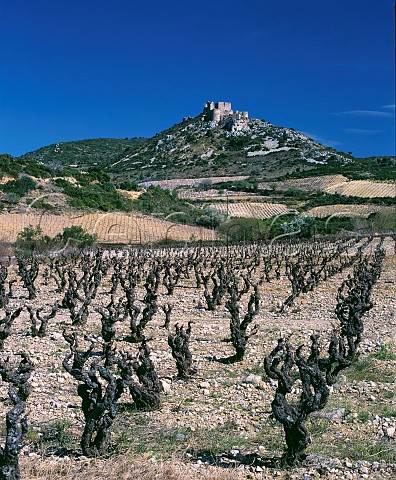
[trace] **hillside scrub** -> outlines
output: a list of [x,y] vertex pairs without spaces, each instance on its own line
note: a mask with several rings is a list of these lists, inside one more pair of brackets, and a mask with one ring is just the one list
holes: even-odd
[[47,253],[52,250],[59,250],[68,247],[73,247],[82,248],[93,245],[97,240],[97,235],[88,233],[80,226],[65,227],[61,233],[52,238],[43,234],[43,231],[40,225],[35,226],[29,225],[20,232],[15,243],[15,250],[17,255],[22,256],[31,256],[35,254],[40,254]]
[[135,209],[147,215],[158,216],[163,219],[170,220],[177,223],[182,223],[201,226],[208,228],[216,228],[226,219],[225,215],[210,208],[200,209],[185,200],[178,198],[177,192],[172,191],[156,186],[151,186],[138,198],[132,202]]
[[24,175],[23,176],[14,180],[9,181],[0,186],[0,188],[3,192],[8,194],[12,194],[19,198],[25,195],[31,191],[37,188],[37,184],[31,177]]
[[71,164],[78,164],[85,167],[87,163],[93,164],[97,163],[101,168],[122,158],[127,153],[133,152],[140,144],[144,143],[145,139],[139,138],[122,139],[104,138],[97,139],[90,139],[59,143],[43,147],[35,151],[27,153],[18,158],[21,162],[41,161],[48,165],[54,160],[65,167]]
[[84,183],[79,186],[75,186],[67,180],[61,178],[55,180],[55,184],[63,189],[64,193],[69,196],[68,203],[73,207],[81,209],[90,208],[105,211],[130,211],[132,207],[131,201],[125,198],[118,193],[114,185],[108,181],[101,182],[97,179],[92,181],[84,181]]
[[289,237],[295,239],[312,238],[318,235],[333,235],[345,231],[350,232],[355,231],[357,227],[368,229],[371,224],[367,220],[358,218],[360,223],[357,224],[355,218],[344,216],[336,216],[320,218],[310,216],[306,217],[293,214],[284,214],[276,217],[262,220],[258,218],[233,218],[221,224],[218,229],[221,236],[227,241],[235,242],[269,240],[284,237]]
[[327,163],[322,165],[316,163],[315,168],[310,170],[301,172],[295,171],[288,175],[288,178],[301,178],[320,175],[324,175],[337,174],[341,173],[352,180],[370,179],[371,180],[396,180],[396,162],[394,157],[370,157],[366,158],[352,158],[350,162],[344,163],[341,168],[339,160],[333,159],[329,159]]
[[4,176],[17,177],[18,175],[21,171],[21,166],[20,164],[15,158],[8,154],[0,154],[0,178],[1,180]]

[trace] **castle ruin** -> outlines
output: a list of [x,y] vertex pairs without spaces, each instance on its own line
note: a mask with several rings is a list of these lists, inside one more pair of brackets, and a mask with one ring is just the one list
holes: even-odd
[[226,117],[230,117],[234,120],[244,120],[248,119],[248,111],[241,112],[232,110],[231,102],[216,102],[208,101],[204,106],[203,115],[203,119],[206,121],[220,122],[219,121]]

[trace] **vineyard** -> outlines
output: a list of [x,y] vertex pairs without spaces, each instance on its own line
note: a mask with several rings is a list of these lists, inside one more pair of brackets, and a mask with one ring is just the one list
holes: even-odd
[[368,205],[344,204],[346,205],[338,204],[328,205],[323,206],[315,207],[307,211],[307,213],[319,218],[324,218],[333,215],[339,215],[350,216],[352,217],[356,215],[367,216],[373,213],[379,212],[388,213],[395,213],[395,207],[390,206],[374,205],[366,204]]
[[224,190],[223,193],[219,193],[219,191],[215,189],[200,190],[186,189],[182,189],[178,191],[178,197],[183,199],[192,200],[217,200],[226,201],[228,197],[233,200],[237,199],[242,201],[245,200],[266,198],[255,194],[249,194],[242,192],[237,192],[228,190]]
[[59,479],[64,478],[113,479],[138,477],[144,479],[206,479],[211,480],[293,478],[394,478],[396,473],[395,320],[395,237],[353,237],[331,241],[258,244],[67,251],[56,257],[3,259],[0,264],[0,375],[1,419],[8,419],[0,433],[0,478]]
[[390,183],[376,182],[364,180],[357,180],[344,183],[336,184],[326,188],[325,190],[329,193],[336,193],[347,196],[353,196],[365,198],[384,197],[396,198],[396,183]]
[[327,193],[366,198],[383,197],[396,197],[396,183],[379,182],[366,180],[348,180],[348,178],[340,174],[336,175],[327,175],[297,179],[292,179],[279,182],[263,182],[258,185],[262,189],[270,189],[275,187],[280,191],[286,191],[290,189],[296,189],[307,192],[312,191],[323,191]]
[[88,214],[75,212],[75,214],[67,214],[57,215],[45,213],[41,215],[33,213],[20,214],[14,213],[0,215],[0,224],[1,240],[14,243],[18,234],[24,227],[40,225],[44,234],[53,237],[62,232],[64,228],[74,225],[83,227],[88,233],[97,234],[99,243],[118,244],[139,244],[155,242],[168,239],[169,240],[188,241],[192,239],[211,240],[216,239],[216,232],[204,228],[178,224],[143,215],[116,213],[96,213]]
[[195,187],[203,185],[208,185],[218,183],[235,181],[246,180],[249,176],[224,176],[220,177],[202,177],[196,178],[178,179],[174,179],[153,181],[149,181],[141,182],[139,186],[146,188],[150,186],[156,186],[167,189],[171,190],[182,187]]
[[[291,188],[296,188],[305,191],[326,190],[331,187],[348,181],[348,178],[340,174],[335,175],[331,175],[315,176],[306,178],[298,179],[291,179],[276,183],[276,188],[280,190],[287,190]],[[259,188],[265,189],[269,189],[275,184],[272,182],[263,182],[259,184]]]
[[277,215],[286,213],[290,210],[285,205],[276,203],[241,202],[231,202],[227,203],[216,203],[211,205],[212,208],[222,211],[233,217],[254,218],[259,218],[263,219],[270,218]]

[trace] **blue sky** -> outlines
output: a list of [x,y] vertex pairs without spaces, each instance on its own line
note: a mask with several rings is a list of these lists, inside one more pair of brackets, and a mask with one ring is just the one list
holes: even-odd
[[394,155],[394,0],[280,0],[210,1],[190,2],[175,0],[162,1],[106,0],[0,0],[1,27],[0,32],[0,152],[19,155],[48,144],[88,138],[150,136],[180,121],[183,116],[198,114],[207,100],[231,101],[236,109],[249,111],[250,116],[267,120],[277,125],[292,127],[334,148],[359,156]]

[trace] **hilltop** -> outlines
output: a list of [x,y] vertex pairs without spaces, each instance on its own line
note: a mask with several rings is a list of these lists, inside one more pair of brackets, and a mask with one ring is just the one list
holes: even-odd
[[[125,176],[137,181],[192,177],[232,175],[242,175],[253,176],[263,179],[276,179],[288,176],[302,176],[315,174],[357,172],[360,178],[380,178],[393,173],[388,169],[376,168],[390,165],[393,161],[388,157],[378,157],[367,159],[356,159],[352,156],[321,144],[291,128],[276,126],[262,119],[247,118],[247,112],[239,112],[216,114],[215,119],[205,111],[194,117],[187,117],[181,122],[149,138],[113,139],[94,139],[54,144],[26,154],[18,158],[21,162],[31,161],[38,162],[50,167],[66,166],[80,170],[95,166],[101,168],[114,177]],[[231,110],[231,104],[223,101],[213,105],[228,106]],[[214,108],[211,112],[222,110]]]
[[386,212],[390,216],[396,200],[396,165],[394,157],[374,157],[359,159],[321,144],[292,128],[276,126],[263,119],[248,118],[248,112],[234,111],[229,102],[207,102],[202,113],[194,117],[189,117],[150,138],[93,139],[53,144],[15,158],[8,155],[0,155],[0,209],[5,213],[24,213],[28,209],[68,215],[76,210],[88,212],[128,212],[201,227],[215,228],[231,216],[266,219],[292,210],[322,218],[340,211],[349,216]]

